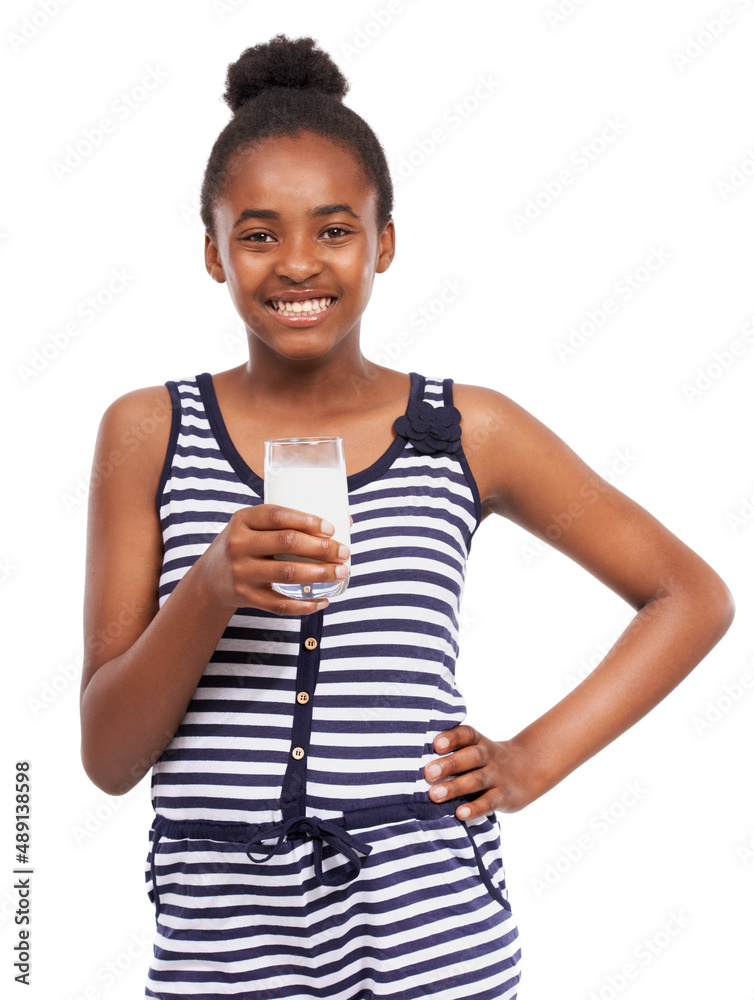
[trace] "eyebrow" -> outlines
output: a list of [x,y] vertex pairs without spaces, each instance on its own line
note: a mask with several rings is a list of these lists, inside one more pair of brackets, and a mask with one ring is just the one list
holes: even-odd
[[[243,210],[234,224],[233,229],[237,228],[240,224],[249,219],[279,219],[279,213],[269,209],[248,208]],[[353,211],[350,205],[343,203],[339,204],[321,205],[311,211],[312,217],[319,217],[342,213],[346,213],[358,220],[361,218]]]

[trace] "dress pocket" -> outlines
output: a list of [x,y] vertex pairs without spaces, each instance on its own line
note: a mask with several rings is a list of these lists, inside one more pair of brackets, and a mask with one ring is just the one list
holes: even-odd
[[479,876],[493,898],[508,912],[513,912],[507,896],[499,832],[499,825],[496,815],[492,813],[472,824],[464,824],[468,838],[473,850]]
[[159,899],[156,875],[156,868],[155,861],[157,848],[159,841],[159,837],[155,831],[154,821],[149,833],[150,841],[149,849],[145,863],[145,878],[147,894],[150,900],[155,905],[156,915],[159,916]]

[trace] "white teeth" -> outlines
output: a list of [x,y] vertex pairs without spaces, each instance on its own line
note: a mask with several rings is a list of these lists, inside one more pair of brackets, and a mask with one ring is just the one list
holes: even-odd
[[294,301],[272,300],[273,307],[279,312],[292,315],[302,313],[320,312],[329,307],[333,300],[332,298],[322,298],[299,301]]

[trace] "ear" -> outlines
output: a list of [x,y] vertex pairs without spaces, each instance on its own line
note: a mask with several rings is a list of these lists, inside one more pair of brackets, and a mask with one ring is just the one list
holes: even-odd
[[392,217],[387,223],[379,239],[377,263],[375,269],[376,273],[382,273],[386,271],[390,265],[394,256],[395,250],[395,232],[394,223]]
[[209,234],[205,232],[205,265],[208,272],[213,279],[219,283],[224,283],[226,279],[217,248]]

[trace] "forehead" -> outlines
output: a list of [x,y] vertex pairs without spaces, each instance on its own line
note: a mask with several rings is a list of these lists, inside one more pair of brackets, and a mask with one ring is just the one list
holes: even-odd
[[308,132],[295,137],[279,137],[264,139],[237,154],[229,166],[229,178],[216,202],[216,219],[226,224],[231,215],[234,221],[241,209],[249,207],[275,210],[282,218],[300,213],[310,213],[312,208],[325,204],[348,203],[362,219],[376,221],[377,192],[367,179],[360,163],[353,153],[320,136]]

